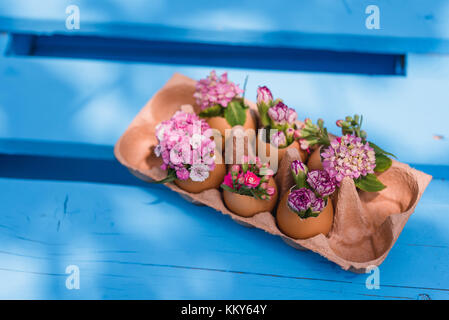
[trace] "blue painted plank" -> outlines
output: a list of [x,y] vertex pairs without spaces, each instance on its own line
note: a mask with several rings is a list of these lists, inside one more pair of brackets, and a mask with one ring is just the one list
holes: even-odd
[[308,50],[295,48],[231,45],[184,42],[157,41],[91,36],[65,35],[41,35],[13,33],[10,37],[9,45],[6,52],[7,56],[22,56],[67,58],[159,63],[186,65],[213,66],[256,69],[338,73],[381,75],[405,75],[405,56],[401,54],[379,54],[356,52],[347,52],[323,50]]
[[374,2],[367,0],[349,0],[341,1],[323,0],[311,2],[306,0],[277,2],[267,1],[244,1],[230,0],[217,7],[215,3],[203,0],[188,4],[184,0],[111,2],[103,0],[99,1],[78,0],[75,4],[79,6],[81,21],[81,30],[67,30],[65,26],[66,15],[66,7],[75,3],[69,0],[55,0],[35,1],[18,0],[0,3],[0,29],[10,31],[35,31],[41,33],[73,33],[131,37],[157,40],[186,41],[248,45],[277,46],[281,45],[305,48],[403,53],[408,52],[449,52],[449,33],[446,25],[448,5],[444,0],[432,0],[424,2],[417,0],[409,0],[405,9],[403,2],[379,0],[374,3],[380,10],[380,29],[367,29],[364,22],[368,16],[364,10]]
[[[447,260],[449,256],[448,222],[445,218],[449,206],[442,197],[449,192],[449,183],[444,181],[432,181],[422,200],[401,235],[397,244],[380,268],[381,290],[368,290],[365,286],[367,275],[342,271],[338,266],[311,252],[298,251],[286,245],[279,239],[258,230],[245,228],[207,207],[198,207],[186,202],[174,193],[154,187],[145,188],[78,183],[0,179],[0,251],[0,296],[22,298],[260,298],[301,298],[373,299],[388,298],[415,299],[421,294],[426,294],[435,299],[449,299],[449,281]],[[65,267],[70,264],[79,265],[81,274],[81,289],[70,291],[65,288]]]

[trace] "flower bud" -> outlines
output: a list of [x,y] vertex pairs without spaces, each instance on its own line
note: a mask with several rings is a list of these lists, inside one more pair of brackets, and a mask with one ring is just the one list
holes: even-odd
[[367,135],[366,131],[362,130],[360,133],[360,137],[363,139],[366,139]]
[[343,127],[343,120],[337,120],[336,123],[337,127]]
[[349,123],[353,121],[351,120],[353,120],[351,116],[346,116],[345,121]]
[[318,119],[317,123],[320,128],[323,128],[324,124],[324,120],[320,118],[321,119]]
[[273,97],[271,91],[266,86],[262,86],[257,89],[257,104],[264,103],[268,105],[273,99]]
[[288,108],[287,113],[285,118],[287,122],[287,123],[292,124],[297,120],[297,114],[295,110],[291,108]]
[[294,160],[291,164],[291,166],[292,174],[298,188],[302,188],[306,186],[306,182],[308,170],[307,166],[299,160]]
[[267,190],[267,194],[270,196],[274,195],[275,193],[275,188],[273,187],[269,187],[265,190]]
[[302,130],[299,129],[295,130],[294,135],[294,139],[300,139],[302,136],[301,131]]
[[291,128],[287,128],[286,130],[286,134],[287,138],[293,138],[293,137],[295,133],[295,129]]
[[231,168],[231,173],[232,175],[236,175],[238,174],[240,170],[240,166],[236,164],[234,164]]

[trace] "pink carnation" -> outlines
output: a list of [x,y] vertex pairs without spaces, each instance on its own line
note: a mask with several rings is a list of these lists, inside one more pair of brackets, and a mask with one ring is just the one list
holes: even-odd
[[257,175],[252,172],[249,171],[245,173],[244,179],[244,183],[247,187],[252,188],[256,188],[259,184],[260,183],[260,179]]
[[232,189],[233,189],[233,182],[231,172],[229,172],[224,178],[223,184],[227,186]]

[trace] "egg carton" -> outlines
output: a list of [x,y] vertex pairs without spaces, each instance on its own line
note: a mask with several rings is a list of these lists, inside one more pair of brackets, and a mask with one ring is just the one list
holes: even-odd
[[[365,192],[356,188],[352,179],[345,178],[337,192],[332,197],[335,210],[332,229],[327,236],[320,234],[308,239],[298,240],[289,237],[282,233],[277,226],[274,212],[262,212],[248,218],[237,215],[227,209],[224,203],[221,191],[217,189],[209,189],[197,194],[187,192],[172,183],[166,183],[167,187],[176,192],[189,201],[199,205],[206,205],[230,217],[240,224],[261,229],[269,233],[280,237],[288,244],[298,249],[314,251],[342,268],[353,272],[362,273],[373,266],[378,266],[384,261],[414,210],[432,177],[403,163],[394,160],[391,168],[378,175],[379,180],[388,187],[380,192]],[[115,145],[114,153],[119,162],[125,166],[140,179],[150,182],[164,178],[167,173],[160,169],[161,160],[152,151],[158,142],[155,133],[155,126],[162,121],[167,120],[183,105],[190,104],[196,108],[193,96],[196,81],[180,74],[174,74],[172,78],[153,96],[141,110]],[[297,149],[288,149],[280,164],[275,179],[281,199],[294,183],[290,173],[290,162],[301,158]],[[252,110],[256,110],[255,104],[247,100]]]

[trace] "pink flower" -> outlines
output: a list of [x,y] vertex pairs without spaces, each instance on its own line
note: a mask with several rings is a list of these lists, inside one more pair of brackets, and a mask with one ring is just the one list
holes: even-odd
[[259,185],[260,181],[260,178],[255,174],[253,172],[247,171],[245,175],[244,176],[244,183],[247,187],[251,188],[255,188]]
[[189,171],[185,168],[184,167],[180,168],[180,169],[176,171],[177,178],[181,180],[187,180],[189,177]]
[[265,190],[267,190],[267,194],[270,196],[274,195],[275,193],[275,188],[273,187],[269,187]]
[[264,103],[268,105],[273,99],[273,97],[271,91],[265,86],[261,86],[263,87],[258,87],[257,92],[257,104]]
[[223,184],[227,186],[232,189],[233,189],[233,182],[232,177],[230,171],[224,178]]
[[[162,170],[172,169],[176,170],[177,177],[182,180],[186,177],[196,181],[202,181],[208,177],[210,171],[214,169],[215,161],[215,142],[203,133],[210,131],[210,128],[206,121],[201,119],[196,114],[177,111],[170,120],[164,121],[156,126],[156,136],[159,143],[154,150],[155,155],[161,157],[163,161]],[[180,169],[183,167],[186,171]]]
[[227,107],[230,102],[244,92],[238,86],[232,82],[228,81],[227,73],[223,73],[219,78],[213,70],[208,77],[204,79],[199,80],[196,85],[196,90],[194,94],[194,98],[196,99],[196,103],[200,106],[201,110],[203,110],[213,106],[219,104],[223,107]]
[[335,179],[339,186],[344,177],[348,177],[355,179],[368,174],[373,173],[376,165],[375,160],[375,154],[374,149],[369,146],[369,143],[363,143],[361,138],[351,135],[344,135],[344,136],[332,140],[330,146],[322,151],[321,155],[323,159],[323,168],[328,173],[331,178]]

